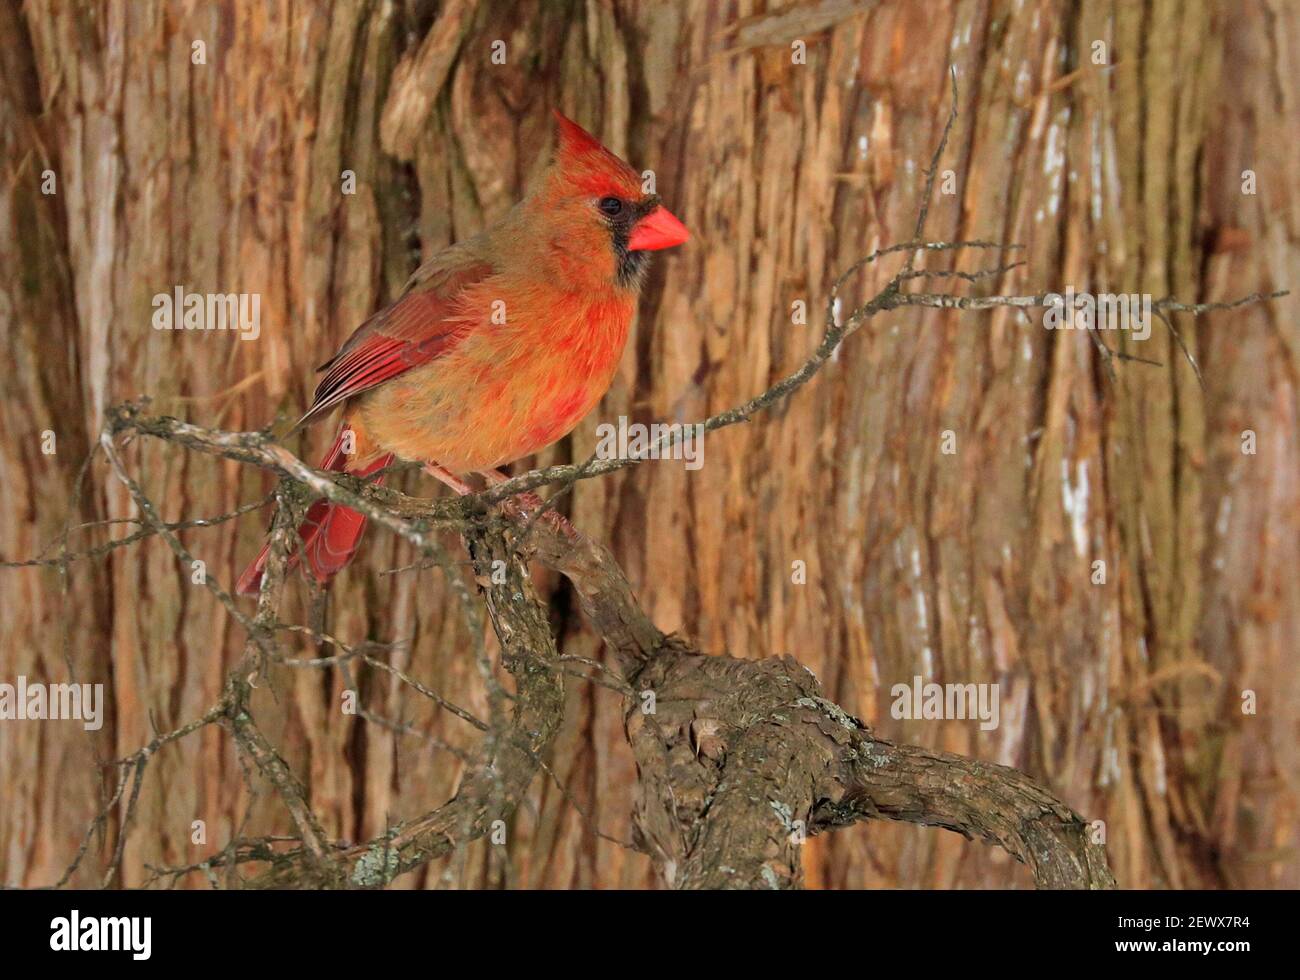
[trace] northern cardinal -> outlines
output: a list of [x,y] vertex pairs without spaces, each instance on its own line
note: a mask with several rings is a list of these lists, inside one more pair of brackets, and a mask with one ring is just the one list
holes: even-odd
[[[624,349],[650,251],[682,244],[690,233],[652,194],[643,193],[640,175],[578,125],[558,112],[555,158],[526,197],[495,224],[474,237],[441,250],[414,272],[399,299],[364,322],[320,370],[327,371],[299,427],[343,406],[341,430],[320,468],[367,477],[399,458],[423,462],[427,471],[463,494],[471,490],[456,474],[482,473],[490,480],[505,479],[496,468],[545,448],[568,434],[608,390]],[[323,584],[348,563],[365,528],[365,516],[323,499],[313,504],[299,530],[308,569]],[[270,549],[266,546],[237,582],[240,594],[257,593]]]

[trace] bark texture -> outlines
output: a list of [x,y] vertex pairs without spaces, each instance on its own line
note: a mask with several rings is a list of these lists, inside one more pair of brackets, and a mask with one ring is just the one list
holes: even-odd
[[[560,107],[657,180],[657,190],[697,235],[683,252],[656,261],[623,369],[602,407],[542,463],[588,456],[601,420],[693,420],[743,401],[799,365],[822,336],[818,316],[835,275],[873,248],[909,239],[926,166],[948,111],[948,64],[958,68],[962,108],[945,159],[956,193],[935,196],[930,237],[1021,241],[1026,263],[996,284],[999,293],[1086,289],[1211,301],[1300,284],[1299,7],[1267,2],[870,2],[242,3],[0,2],[0,341],[8,361],[0,410],[0,559],[32,558],[71,522],[140,516],[102,460],[78,477],[110,403],[148,393],[155,410],[223,429],[255,429],[306,404],[316,365],[402,282],[420,256],[475,231],[519,198]],[[1296,886],[1300,605],[1300,299],[1178,322],[1205,375],[1204,391],[1162,326],[1128,351],[1163,364],[1122,363],[1112,386],[1082,333],[1050,333],[1016,312],[891,311],[852,337],[835,363],[778,411],[708,437],[701,471],[664,461],[577,485],[564,504],[575,524],[610,547],[654,623],[739,658],[791,654],[886,743],[1020,768],[1105,830],[1110,864],[1122,886]],[[104,729],[0,722],[0,881],[39,885],[58,880],[100,803],[95,760],[124,756],[210,707],[243,647],[243,632],[160,540],[65,568],[0,569],[0,677],[105,682],[110,694]],[[453,796],[462,765],[430,742],[339,710],[350,687],[370,713],[460,746],[474,733],[382,674],[281,670],[253,694],[256,717],[335,837],[364,840]],[[648,858],[617,844],[650,815],[619,695],[592,683],[565,684],[565,720],[502,851],[477,843],[398,881],[399,886],[647,886],[659,881]],[[297,617],[342,638],[396,643],[390,663],[481,716],[489,714],[463,609],[440,569],[381,573],[413,562],[410,545],[372,528],[361,559],[322,601],[297,585]],[[163,748],[149,766],[123,862],[125,884],[139,884],[146,864],[186,865],[218,851],[235,833],[286,833],[291,819],[271,795],[251,791],[228,737],[215,728]],[[1030,875],[1001,851],[921,828],[875,822],[809,838],[792,873],[824,887],[1029,885]],[[272,488],[254,469],[139,439],[123,453],[168,522],[224,514]],[[151,298],[180,284],[192,291],[260,293],[262,336],[151,330]],[[1001,727],[891,718],[891,685],[926,680],[1001,685]],[[266,530],[256,515],[179,535],[227,586]],[[578,615],[574,589],[540,573],[562,657],[608,657]],[[858,287],[871,296],[896,268],[870,266]],[[328,434],[312,431],[292,448],[313,459]],[[74,549],[104,540],[103,531],[70,535]],[[429,496],[429,480],[403,477],[403,490]]]

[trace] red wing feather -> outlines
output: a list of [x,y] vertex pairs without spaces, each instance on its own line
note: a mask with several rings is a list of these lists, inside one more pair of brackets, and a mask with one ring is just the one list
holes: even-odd
[[[326,500],[317,500],[310,507],[298,531],[302,544],[302,555],[317,581],[324,584],[348,563],[356,550],[366,525],[366,517],[342,505]],[[258,594],[269,557],[270,547],[269,541],[240,577],[236,587],[238,594]],[[321,469],[338,472],[347,472],[348,456],[343,450],[349,427],[344,425],[340,430],[331,449],[320,465]],[[377,473],[372,482],[381,486],[385,480],[381,471],[394,460],[392,454],[384,454],[360,469],[352,471],[356,476],[367,477]],[[295,552],[289,556],[288,569],[295,568],[301,557]]]
[[492,270],[485,262],[451,269],[430,282],[408,292],[386,309],[371,317],[358,328],[333,358],[320,367],[327,372],[317,387],[312,405],[299,422],[300,426],[322,415],[343,401],[416,367],[428,363],[451,349],[470,330],[470,324],[456,315],[455,300],[465,287],[490,275]]

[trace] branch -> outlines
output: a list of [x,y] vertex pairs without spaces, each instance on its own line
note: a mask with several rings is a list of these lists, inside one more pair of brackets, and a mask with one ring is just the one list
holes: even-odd
[[[486,606],[501,645],[503,663],[515,678],[517,687],[513,713],[504,730],[489,730],[481,760],[467,772],[454,798],[423,817],[392,827],[388,833],[363,844],[338,849],[332,859],[342,867],[346,883],[356,887],[383,887],[399,876],[489,833],[494,821],[508,822],[541,765],[541,756],[563,723],[564,683],[546,604],[535,594],[524,560],[515,553],[503,528],[474,528],[467,537],[479,583],[485,583]],[[252,882],[253,887],[313,887],[325,883],[312,873],[309,851],[302,848],[274,855],[272,869]],[[505,562],[506,575],[494,574],[494,562]]]

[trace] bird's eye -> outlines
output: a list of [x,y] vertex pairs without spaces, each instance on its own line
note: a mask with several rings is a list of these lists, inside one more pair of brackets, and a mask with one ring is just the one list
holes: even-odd
[[610,196],[602,198],[599,202],[598,206],[603,213],[611,217],[619,215],[622,211],[624,206],[624,202],[618,198]]

